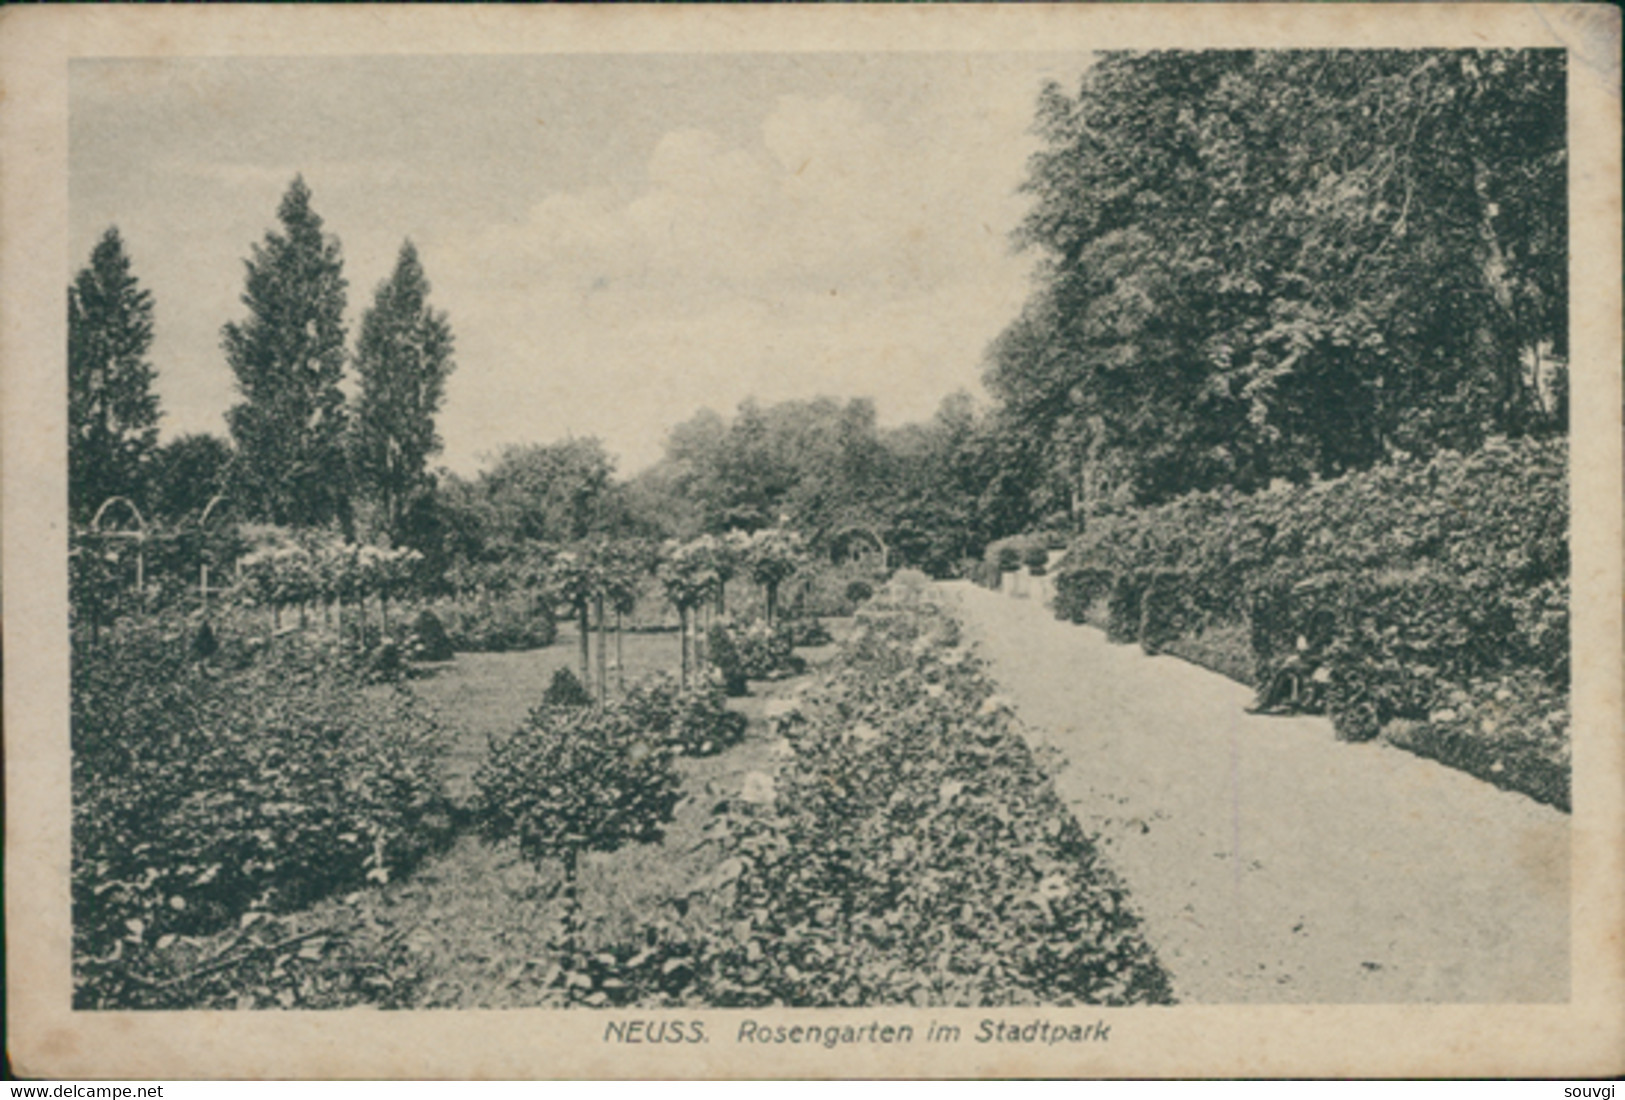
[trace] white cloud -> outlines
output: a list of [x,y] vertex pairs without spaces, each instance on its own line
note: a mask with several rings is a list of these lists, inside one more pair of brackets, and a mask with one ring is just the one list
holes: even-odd
[[[464,428],[488,450],[493,432],[534,439],[569,431],[605,435],[629,471],[657,458],[663,429],[705,405],[725,411],[750,394],[768,401],[820,393],[875,395],[886,420],[928,415],[943,393],[975,384],[984,345],[1020,307],[1027,263],[1010,255],[1006,236],[1020,206],[1011,199],[1024,155],[1019,141],[994,149],[933,141],[931,135],[889,131],[856,102],[838,96],[779,98],[760,124],[760,144],[732,145],[708,130],[676,129],[662,136],[649,156],[643,186],[630,194],[607,187],[544,195],[521,224],[491,230],[465,245],[445,241],[437,289],[459,332],[461,371],[450,392],[445,437],[454,442]],[[579,397],[586,388],[615,396],[594,406]],[[519,354],[526,362],[500,366],[487,360]],[[454,447],[447,460],[466,464]]]

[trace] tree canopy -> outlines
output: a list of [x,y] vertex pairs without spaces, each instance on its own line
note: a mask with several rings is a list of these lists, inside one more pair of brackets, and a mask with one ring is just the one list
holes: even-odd
[[1026,188],[1035,202],[1018,238],[1046,261],[1037,292],[991,350],[987,384],[1043,450],[1045,463],[1098,506],[1118,497],[1142,503],[1220,484],[1252,489],[1279,477],[1300,480],[1368,466],[1394,453],[1476,445],[1487,435],[1550,431],[1562,427],[1562,364],[1567,353],[1564,59],[1561,51],[1116,52],[1102,57],[1074,96],[1053,85],[1042,95],[1037,122],[1045,147],[1032,161]]

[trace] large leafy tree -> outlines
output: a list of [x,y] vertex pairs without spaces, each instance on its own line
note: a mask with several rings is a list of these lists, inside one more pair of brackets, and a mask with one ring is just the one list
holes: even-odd
[[147,496],[153,515],[175,524],[188,519],[199,519],[215,496],[226,491],[233,454],[228,443],[219,437],[208,433],[191,433],[176,437],[159,447],[153,456]]
[[349,519],[344,397],[340,387],[344,366],[346,289],[339,241],[323,232],[323,222],[311,207],[311,195],[302,178],[295,178],[277,210],[281,231],[270,231],[246,261],[246,286],[241,300],[248,310],[247,319],[224,326],[222,344],[243,400],[227,412],[237,454],[234,487],[246,514],[278,523],[305,526]]
[[88,266],[79,272],[68,288],[69,503],[74,520],[85,523],[110,496],[140,497],[148,462],[157,446],[159,401],[152,389],[155,373],[147,357],[153,334],[153,303],[151,293],[139,286],[117,228],[109,228],[94,248]]
[[1047,259],[1039,291],[992,351],[987,381],[1017,422],[1034,432],[1050,471],[1061,471],[1089,509],[1110,500],[1152,501],[1193,489],[1332,475],[1405,452],[1474,445],[1488,434],[1561,430],[1561,365],[1567,353],[1563,57],[1556,51],[1208,51],[1106,55],[1074,96],[1052,86],[1040,102],[1039,127],[1046,148],[1034,159],[1027,188],[1036,201],[1019,238]]
[[361,388],[353,416],[352,459],[358,489],[370,495],[379,507],[381,525],[397,545],[403,540],[403,521],[414,498],[429,488],[427,461],[442,447],[434,422],[443,397],[446,379],[452,369],[453,336],[445,314],[431,309],[427,302],[430,287],[413,244],[408,239],[401,248],[393,274],[377,288],[373,306],[364,314],[354,360]]

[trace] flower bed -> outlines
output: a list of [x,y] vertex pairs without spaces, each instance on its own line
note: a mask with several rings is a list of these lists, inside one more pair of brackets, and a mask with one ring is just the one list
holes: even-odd
[[1168,981],[1144,941],[1122,890],[1038,768],[1009,711],[959,640],[951,618],[893,585],[864,613],[835,665],[801,693],[770,706],[781,766],[752,774],[712,823],[721,861],[694,893],[711,904],[702,916],[650,926],[637,941],[595,953],[591,1004],[799,1006],[1167,1003]]
[[73,655],[73,863],[75,1005],[82,1008],[139,1006],[150,1003],[149,962],[179,937],[209,934],[253,912],[295,909],[331,892],[384,880],[413,866],[450,831],[438,764],[439,729],[405,690],[363,687],[362,676],[337,650],[297,636],[277,639],[236,667],[192,658],[183,624],[164,618],[122,624],[98,645],[78,645]]

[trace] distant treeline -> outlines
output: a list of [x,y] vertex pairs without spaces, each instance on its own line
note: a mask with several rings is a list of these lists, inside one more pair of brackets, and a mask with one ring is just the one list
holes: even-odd
[[1249,493],[1282,481],[1301,484],[1444,450],[1471,452],[1490,439],[1566,433],[1567,288],[1565,72],[1562,51],[1332,51],[1113,53],[1102,55],[1076,89],[1047,88],[1035,116],[1043,146],[1028,168],[1032,208],[1016,240],[1042,261],[1029,302],[986,353],[987,404],[955,394],[927,422],[881,429],[871,401],[824,398],[701,412],[673,428],[657,465],[627,479],[597,439],[512,446],[472,479],[434,470],[435,424],[453,348],[449,321],[426,304],[429,287],[410,243],[347,346],[341,252],[297,179],[279,209],[280,228],[250,250],[243,319],[224,326],[224,355],[239,384],[229,440],[195,434],[159,446],[149,349],[153,308],[112,229],[70,289],[71,511],[82,524],[110,494],[126,495],[163,522],[184,522],[223,492],[238,519],[332,528],[412,546],[439,561],[498,559],[526,541],[569,542],[596,535],[681,536],[790,524],[831,555],[852,544],[941,575],[956,572],[994,539],[1026,531],[1080,532],[1089,520],[1220,488]]

